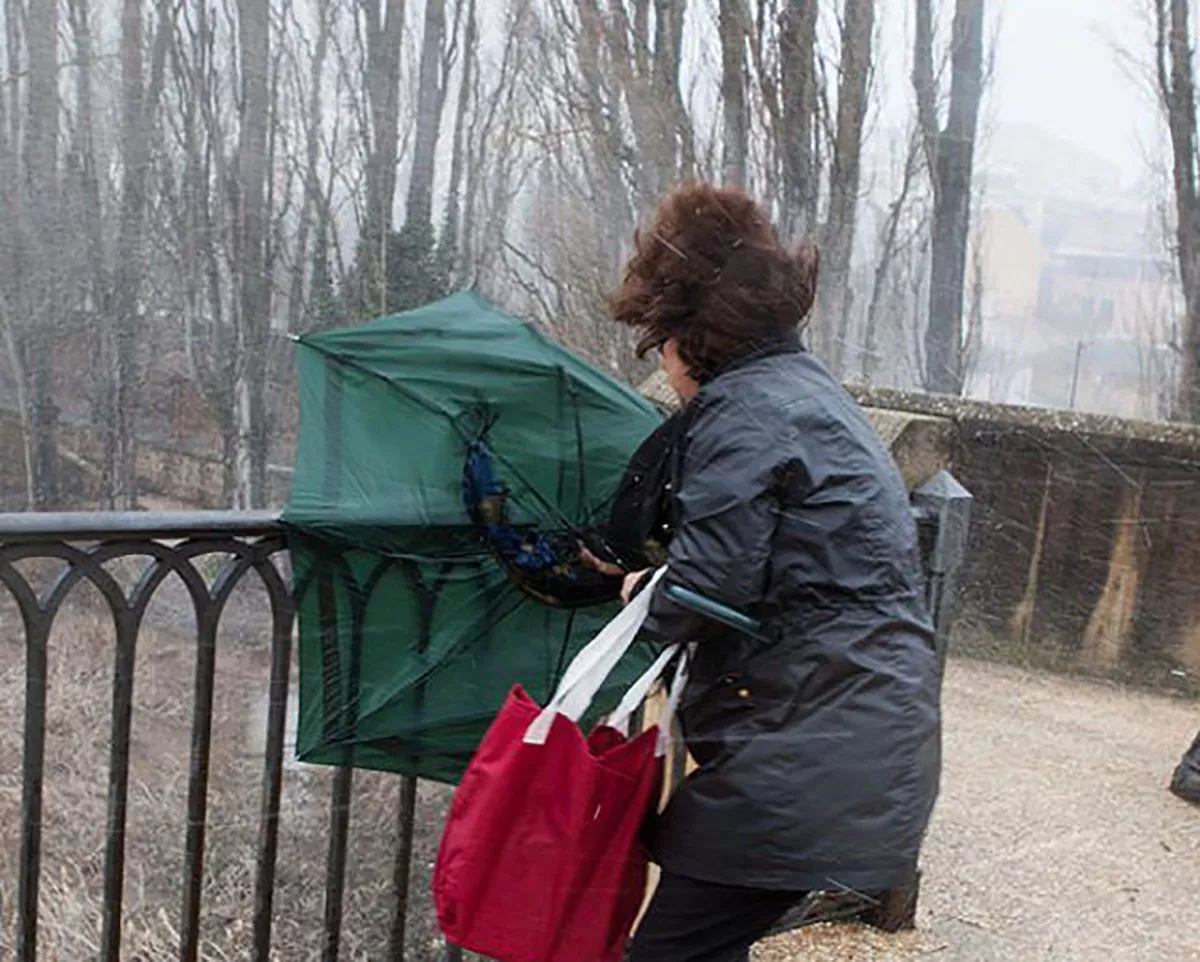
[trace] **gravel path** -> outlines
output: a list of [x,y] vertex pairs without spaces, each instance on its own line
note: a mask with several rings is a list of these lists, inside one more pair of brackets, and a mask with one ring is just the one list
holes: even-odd
[[852,929],[819,927],[781,938],[756,950],[759,962],[878,962],[922,958],[954,962],[1200,962],[1200,810],[1174,799],[1164,788],[1175,765],[1200,726],[1200,704],[969,661],[953,661],[948,670],[945,691],[945,762],[941,796],[925,852],[923,889],[918,933],[896,937]]

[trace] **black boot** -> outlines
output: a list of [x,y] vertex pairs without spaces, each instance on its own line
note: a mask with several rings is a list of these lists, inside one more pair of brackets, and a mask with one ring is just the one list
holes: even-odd
[[1200,804],[1200,736],[1199,734],[1175,771],[1170,787],[1173,794],[1186,801],[1196,804]]

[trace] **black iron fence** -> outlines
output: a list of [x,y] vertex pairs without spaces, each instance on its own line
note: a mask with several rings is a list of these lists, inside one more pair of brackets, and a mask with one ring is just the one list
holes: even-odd
[[[181,580],[193,604],[196,626],[194,690],[179,933],[179,958],[188,962],[198,958],[218,625],[231,593],[251,570],[258,573],[269,597],[272,621],[270,695],[254,890],[253,959],[269,958],[293,615],[290,588],[273,560],[286,546],[274,515],[246,513],[179,514],[0,515],[0,578],[16,602],[25,631],[25,694],[19,870],[15,916],[15,957],[23,962],[37,959],[46,725],[47,662],[51,628],[75,586],[87,580],[99,591],[111,614],[116,635],[108,777],[100,958],[108,962],[120,959],[135,659],[140,628],[155,592],[172,573]],[[34,559],[58,561],[62,566],[46,590],[37,592],[17,564]],[[106,566],[122,558],[144,559],[144,568],[129,592]],[[224,556],[214,579],[206,578],[196,564],[201,557]]]
[[[294,611],[282,526],[270,513],[0,514],[0,580],[10,593],[23,624],[25,661],[19,834],[15,899],[5,910],[15,934],[4,940],[18,962],[38,959],[40,888],[43,865],[43,799],[47,776],[46,757],[48,661],[52,629],[76,587],[89,582],[100,595],[115,632],[98,937],[92,955],[105,962],[122,959],[130,798],[131,739],[138,646],[148,608],[169,578],[179,579],[195,622],[184,836],[172,954],[183,962],[204,958],[201,935],[208,833],[218,632],[234,591],[255,572],[268,598],[270,631],[268,692],[252,870],[249,930],[236,956],[260,962],[301,957],[295,945],[272,948],[291,672]],[[332,772],[327,821],[307,843],[326,848],[321,898],[319,955],[324,962],[336,962],[342,955],[354,771],[346,767]],[[369,956],[403,960],[413,918],[410,903],[418,788],[414,778],[401,780],[387,842],[392,846],[386,929]],[[940,613],[958,555],[969,496],[956,486],[942,483],[913,500],[923,531],[932,605]],[[35,586],[26,571],[29,562],[48,562],[56,569],[43,586]],[[124,583],[113,571],[114,564],[134,561],[140,570]],[[944,646],[946,621],[937,618]]]
[[[320,957],[325,962],[362,955],[347,951],[344,927],[355,772],[347,767],[322,772],[321,793],[328,791],[328,817],[300,840],[308,849],[305,871],[315,874],[317,848],[325,851],[319,909],[301,920],[311,934],[302,951],[293,941],[273,947],[283,795],[294,662],[293,641],[294,607],[284,531],[275,514],[267,512],[189,512],[185,513],[85,513],[0,515],[0,578],[15,605],[24,634],[24,691],[19,834],[14,895],[5,891],[13,881],[0,875],[6,932],[1,933],[0,957],[32,962],[39,957],[39,908],[44,912],[43,799],[47,784],[48,666],[53,628],[86,582],[95,587],[113,634],[107,775],[101,759],[86,759],[93,790],[106,792],[97,940],[88,955],[106,962],[148,959],[146,949],[123,944],[129,822],[135,671],[148,608],[162,594],[183,595],[194,619],[194,639],[188,644],[191,704],[182,864],[177,868],[177,902],[162,924],[175,943],[170,955],[185,962],[208,958],[292,959]],[[261,761],[256,819],[251,861],[248,931],[219,948],[202,942],[207,855],[215,839],[210,833],[210,776],[213,770],[214,697],[217,693],[218,629],[248,613],[244,609],[230,616],[230,598],[256,575],[262,589],[249,604],[257,629],[251,632],[261,649],[264,592],[270,629],[266,718],[259,717]],[[416,779],[382,776],[399,792],[374,799],[369,847],[392,846],[392,852],[373,859],[371,914],[386,913],[387,921],[372,926],[370,959],[404,960],[414,917],[410,902],[418,787]],[[30,563],[51,569],[40,585],[30,572]],[[54,945],[41,958],[66,958]],[[382,807],[390,807],[387,826],[378,826]],[[305,891],[311,894],[313,878],[304,878]],[[442,945],[438,955],[458,955]]]

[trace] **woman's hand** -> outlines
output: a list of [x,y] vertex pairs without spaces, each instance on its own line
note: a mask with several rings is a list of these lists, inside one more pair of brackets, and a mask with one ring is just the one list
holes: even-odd
[[579,544],[580,560],[584,565],[604,575],[611,577],[623,577],[625,573],[624,569],[615,564],[604,561],[587,548],[581,541]]
[[651,568],[627,574],[620,566],[600,559],[581,542],[578,544],[580,561],[587,567],[607,576],[623,578],[621,597],[623,604],[628,605],[644,580],[652,574]]
[[647,579],[651,576],[652,572],[649,568],[644,570],[628,574],[624,579],[621,595],[622,600],[625,605],[628,605],[643,583]]

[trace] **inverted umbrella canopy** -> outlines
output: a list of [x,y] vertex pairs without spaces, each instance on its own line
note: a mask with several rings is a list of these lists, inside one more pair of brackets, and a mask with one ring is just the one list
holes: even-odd
[[[300,440],[292,493],[284,518],[289,527],[299,621],[301,685],[298,754],[305,761],[394,771],[454,783],[513,685],[518,682],[539,700],[548,697],[571,658],[615,612],[615,586],[577,564],[576,544],[602,527],[624,470],[637,445],[662,421],[656,409],[638,395],[471,291],[359,327],[311,334],[299,340]],[[636,649],[614,675],[597,708],[604,711],[647,663],[651,653]]]

